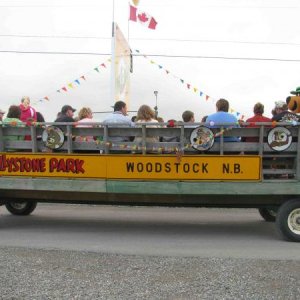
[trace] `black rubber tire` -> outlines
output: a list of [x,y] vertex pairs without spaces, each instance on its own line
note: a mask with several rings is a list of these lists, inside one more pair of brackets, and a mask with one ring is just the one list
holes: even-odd
[[267,208],[263,207],[258,209],[261,216],[266,222],[274,222],[276,221],[277,211],[273,210],[275,209]]
[[281,205],[278,211],[277,217],[276,220],[276,226],[279,232],[283,237],[284,239],[295,242],[300,242],[300,200],[298,199],[293,199],[288,201]]
[[11,214],[16,215],[22,216],[29,215],[34,211],[37,205],[37,202],[35,201],[16,201],[14,202],[9,202],[5,204],[5,205],[7,209]]

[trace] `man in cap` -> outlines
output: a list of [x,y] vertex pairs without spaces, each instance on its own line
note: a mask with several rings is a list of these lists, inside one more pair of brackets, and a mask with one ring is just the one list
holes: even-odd
[[73,118],[75,110],[77,109],[72,108],[72,106],[68,105],[64,105],[61,110],[61,112],[59,116],[55,121],[56,122],[75,122],[74,118]]
[[298,122],[299,120],[299,116],[289,111],[288,110],[288,106],[286,102],[282,101],[276,101],[275,104],[274,113],[275,113],[272,119],[272,121],[283,122]]
[[5,113],[5,110],[4,112],[1,108],[0,111],[0,121],[4,120],[3,119],[3,117]]

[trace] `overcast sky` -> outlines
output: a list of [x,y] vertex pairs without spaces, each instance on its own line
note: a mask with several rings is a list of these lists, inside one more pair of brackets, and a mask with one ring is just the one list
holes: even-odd
[[[84,106],[89,106],[95,111],[108,111],[113,104],[110,98],[110,65],[107,61],[111,51],[111,26],[113,15],[130,44],[134,54],[136,49],[149,58],[134,56],[134,71],[131,75],[131,91],[130,110],[137,110],[141,104],[155,105],[154,89],[158,91],[158,102],[159,114],[166,120],[172,118],[180,120],[183,111],[187,109],[194,111],[198,122],[203,116],[215,112],[215,101],[221,97],[228,99],[233,110],[250,118],[255,103],[259,101],[265,104],[266,115],[270,117],[270,112],[274,105],[274,101],[283,100],[300,84],[300,28],[299,24],[300,4],[298,0],[247,0],[140,0],[138,8],[153,16],[158,23],[156,30],[150,30],[136,23],[128,22],[129,5],[127,0],[115,0],[113,13],[113,0],[18,0],[1,0],[0,5],[0,81],[1,109],[7,110],[10,104],[18,104],[22,96],[30,96],[35,108],[43,113],[47,121],[53,121],[56,114],[64,104],[69,104],[78,109]],[[32,53],[20,52],[60,52],[60,54]],[[44,97],[48,97],[49,101],[38,102]],[[105,116],[98,114],[97,117],[100,121]],[[107,68],[98,67],[104,62]],[[67,87],[72,81],[74,88]],[[187,83],[191,85],[191,89],[187,89]],[[67,92],[60,90],[66,86]],[[95,71],[95,66],[99,68],[99,72]],[[81,85],[73,82],[77,79]],[[205,94],[210,97],[206,101]],[[85,76],[85,82],[80,76]]]

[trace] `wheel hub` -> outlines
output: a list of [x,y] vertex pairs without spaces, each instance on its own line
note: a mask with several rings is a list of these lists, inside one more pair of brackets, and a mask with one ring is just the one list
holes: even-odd
[[292,210],[288,217],[288,226],[291,231],[296,234],[300,234],[300,208],[299,208]]
[[25,208],[27,204],[27,202],[11,202],[10,205],[14,208],[20,210]]

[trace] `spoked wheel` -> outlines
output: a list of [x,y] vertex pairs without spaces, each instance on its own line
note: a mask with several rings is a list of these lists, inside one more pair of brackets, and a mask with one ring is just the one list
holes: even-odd
[[262,207],[264,208],[259,208],[259,212],[263,219],[268,222],[274,222],[276,221],[277,211],[277,210],[269,208]]
[[285,203],[279,208],[278,213],[276,220],[276,224],[279,231],[283,236],[285,239],[296,242],[300,242],[300,200],[298,199],[293,199]]
[[23,216],[31,214],[35,209],[37,205],[37,202],[35,201],[17,201],[15,202],[9,202],[5,204],[6,207],[9,212],[14,215],[21,215]]

